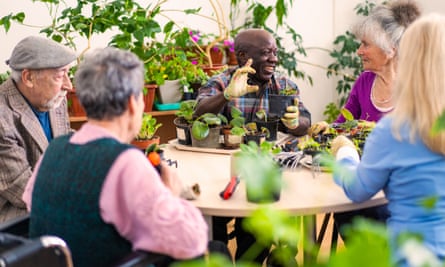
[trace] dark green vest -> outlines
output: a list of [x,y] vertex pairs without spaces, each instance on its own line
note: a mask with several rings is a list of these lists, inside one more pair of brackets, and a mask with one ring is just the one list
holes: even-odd
[[125,150],[131,147],[112,139],[106,138],[93,141],[83,145],[70,144],[68,141],[71,136],[63,136],[52,140],[46,151],[36,178],[32,196],[32,207],[30,219],[30,237],[36,237],[44,235],[53,235],[63,238],[68,245],[72,253],[74,266],[79,267],[90,267],[109,266],[131,252],[131,244],[119,235],[113,226],[104,222],[100,217],[99,200],[102,187],[104,180],[116,158]]

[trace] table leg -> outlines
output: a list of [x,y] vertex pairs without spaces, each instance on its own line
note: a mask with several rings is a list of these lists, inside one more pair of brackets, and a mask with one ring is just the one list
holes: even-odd
[[314,263],[316,262],[316,255],[314,255],[314,249],[313,251],[314,246],[316,243],[316,215],[306,215],[308,216],[303,216],[303,229],[304,233],[303,244],[303,257],[304,265],[307,265],[306,264],[310,266]]
[[[318,233],[316,231],[316,215],[306,216],[303,217],[303,225],[304,237],[303,242],[307,242],[303,244],[304,252],[303,258],[306,263],[315,263],[317,259],[321,246],[323,240],[328,226],[329,221],[333,214],[328,213],[324,215],[322,224]],[[338,232],[334,224],[332,231],[331,254],[335,253],[337,244],[337,240]]]
[[209,240],[213,240],[213,225],[212,216],[208,215],[203,215],[204,219],[206,222],[208,226],[208,236]]

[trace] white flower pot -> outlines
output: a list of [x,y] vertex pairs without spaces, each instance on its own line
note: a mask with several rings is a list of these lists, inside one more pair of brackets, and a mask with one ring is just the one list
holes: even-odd
[[183,92],[181,88],[180,80],[179,79],[177,80],[165,80],[164,84],[159,86],[157,90],[157,96],[159,101],[164,104],[171,103],[175,103],[179,102],[182,98]]

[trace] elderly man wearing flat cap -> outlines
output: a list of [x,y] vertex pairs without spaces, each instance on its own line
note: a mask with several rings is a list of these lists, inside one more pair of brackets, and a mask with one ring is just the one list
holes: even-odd
[[31,36],[20,41],[13,50],[10,58],[6,63],[11,67],[11,77],[0,86],[0,223],[5,221],[26,214],[26,207],[21,197],[28,180],[32,173],[35,164],[53,138],[71,131],[67,109],[66,93],[73,88],[68,73],[71,65],[76,58],[76,53],[64,46],[47,38]]

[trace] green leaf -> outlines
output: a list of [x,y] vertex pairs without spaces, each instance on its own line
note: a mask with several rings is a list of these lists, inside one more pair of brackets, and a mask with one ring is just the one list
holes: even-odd
[[17,13],[17,14],[13,16],[13,19],[20,23],[24,23],[23,22],[25,18],[25,14],[24,12],[21,12]]
[[6,32],[8,32],[10,28],[11,24],[9,19],[7,20],[3,20],[2,18],[1,24],[3,24]]
[[232,128],[230,132],[231,132],[231,134],[239,136],[243,136],[245,134],[245,130],[243,128],[235,126],[235,127]]
[[436,135],[444,130],[445,130],[445,111],[443,111],[441,115],[437,118],[433,124],[431,131],[432,136],[433,135]]
[[267,116],[265,110],[261,110],[263,109],[259,110],[255,113],[255,114],[258,119],[265,121],[267,121]]
[[347,121],[351,121],[355,119],[354,118],[351,112],[345,108],[342,108],[341,111],[341,113]]
[[245,118],[243,117],[237,117],[233,118],[230,122],[230,125],[234,127],[242,127],[245,123]]
[[170,21],[164,26],[163,32],[166,34],[169,34],[171,32],[174,25],[174,22]]
[[220,121],[220,124],[228,124],[228,120],[227,119],[224,115],[219,113],[218,115],[217,113],[217,117]]
[[208,124],[206,125],[221,125],[221,120],[217,117],[207,117],[203,118],[204,122]]
[[287,15],[286,12],[287,9],[284,0],[278,0],[276,1],[275,10],[276,8],[277,23],[278,25],[282,25],[283,23],[283,17],[284,17]]
[[192,133],[193,137],[197,139],[197,140],[201,140],[205,139],[208,135],[210,130],[209,129],[208,125],[200,121],[194,121],[192,127]]
[[238,108],[234,106],[232,106],[231,109],[231,117],[234,118],[241,117],[243,115],[242,111]]

